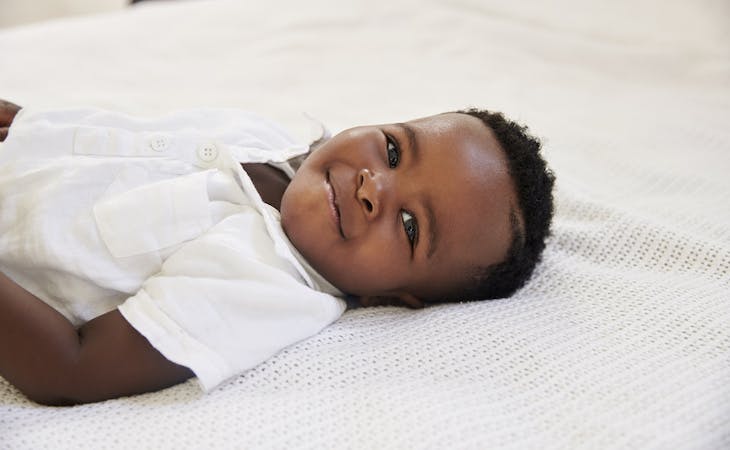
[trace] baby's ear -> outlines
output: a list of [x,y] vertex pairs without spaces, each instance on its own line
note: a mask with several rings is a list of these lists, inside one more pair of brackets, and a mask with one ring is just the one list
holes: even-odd
[[360,305],[367,307],[374,306],[384,306],[388,305],[406,307],[413,309],[421,309],[424,305],[422,301],[412,294],[406,293],[392,296],[363,296],[359,298]]

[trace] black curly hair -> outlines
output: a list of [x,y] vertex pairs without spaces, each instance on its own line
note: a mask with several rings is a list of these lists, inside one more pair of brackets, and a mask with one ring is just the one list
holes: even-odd
[[513,213],[510,218],[513,237],[504,261],[485,267],[480,267],[475,270],[467,287],[458,293],[460,301],[481,300],[508,297],[528,281],[541,257],[546,239],[550,233],[550,226],[553,214],[553,196],[554,176],[540,153],[541,147],[540,141],[528,132],[528,128],[506,118],[501,113],[471,108],[454,112],[470,115],[479,119],[492,131],[506,156],[508,169],[513,181],[518,200],[518,206],[523,225],[521,228],[519,218]]

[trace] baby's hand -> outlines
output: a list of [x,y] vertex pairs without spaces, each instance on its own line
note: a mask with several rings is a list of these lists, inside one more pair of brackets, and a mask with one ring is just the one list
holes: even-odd
[[0,99],[0,142],[4,141],[7,136],[9,128],[14,118],[21,107],[10,102]]

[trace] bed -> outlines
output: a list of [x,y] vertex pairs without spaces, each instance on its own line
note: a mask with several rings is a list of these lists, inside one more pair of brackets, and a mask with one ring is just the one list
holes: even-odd
[[0,30],[0,97],[33,107],[91,105],[145,116],[184,108],[210,106],[246,108],[279,121],[299,136],[312,136],[308,114],[335,131],[355,125],[396,121],[472,106],[501,110],[530,127],[544,141],[544,152],[557,177],[557,216],[544,258],[528,285],[510,299],[442,305],[416,311],[391,307],[352,309],[330,327],[204,395],[194,380],[156,393],[73,407],[55,408],[32,404],[0,378],[0,448],[537,448],[730,449],[730,73],[730,4],[721,0],[670,2],[655,0],[578,1],[414,0],[373,1],[333,0],[209,1],[142,2],[124,10]]

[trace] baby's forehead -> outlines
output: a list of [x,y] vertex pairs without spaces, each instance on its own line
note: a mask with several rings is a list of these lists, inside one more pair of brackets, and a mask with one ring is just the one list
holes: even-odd
[[457,126],[463,123],[471,121],[471,119],[475,119],[478,123],[482,122],[471,116],[465,114],[453,112],[447,112],[445,113],[441,113],[413,118],[408,120],[407,123],[417,126],[423,126],[443,128],[447,128]]
[[424,144],[423,146],[437,151],[444,151],[452,153],[461,152],[472,152],[472,162],[479,164],[484,162],[483,157],[490,161],[490,169],[505,173],[508,171],[506,154],[492,129],[480,119],[464,113],[449,112],[415,119],[399,124],[411,129],[415,139]]
[[448,112],[409,120],[404,124],[414,129],[417,134],[429,139],[442,138],[445,143],[453,143],[462,141],[466,141],[470,142],[474,145],[479,145],[487,147],[499,148],[499,154],[503,153],[497,140],[491,128],[481,120],[477,118],[467,114],[455,112]]

